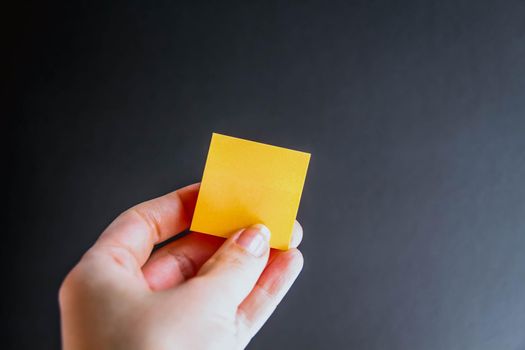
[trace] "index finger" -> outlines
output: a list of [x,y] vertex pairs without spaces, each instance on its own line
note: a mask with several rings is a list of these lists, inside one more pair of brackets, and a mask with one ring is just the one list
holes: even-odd
[[92,250],[102,250],[106,247],[113,248],[130,254],[136,268],[140,268],[147,260],[154,246],[159,243],[183,231],[189,227],[195,206],[200,185],[198,182],[162,196],[139,204],[125,211],[114,220],[102,234],[93,246]]

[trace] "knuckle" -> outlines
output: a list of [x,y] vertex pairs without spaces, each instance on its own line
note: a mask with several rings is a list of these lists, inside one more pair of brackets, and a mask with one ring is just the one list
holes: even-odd
[[209,261],[211,266],[227,266],[230,268],[238,269],[242,269],[245,264],[245,260],[243,256],[239,254],[223,253],[213,256]]
[[96,251],[89,249],[81,259],[69,272],[64,278],[59,287],[58,294],[59,303],[62,304],[78,293],[83,291],[87,291],[92,285],[93,276],[96,276],[101,269],[102,268],[99,255]]
[[210,284],[208,279],[204,277],[196,277],[189,280],[188,279],[187,285],[188,287],[191,291],[192,296],[197,299],[206,300],[208,299],[210,288]]
[[240,305],[237,312],[236,319],[236,323],[237,327],[241,333],[248,331],[252,328],[253,321],[250,318],[247,314],[242,305]]
[[79,280],[82,278],[79,276],[79,270],[76,266],[68,273],[62,282],[59,288],[58,295],[60,305],[64,304],[71,293],[75,290]]
[[158,210],[144,210],[141,204],[131,208],[122,214],[125,215],[129,214],[138,218],[143,224],[147,226],[149,232],[153,237],[156,242],[160,241],[160,218],[156,214]]
[[218,256],[218,262],[223,264],[228,265],[235,267],[242,267],[244,264],[244,259],[240,256],[237,254],[222,254]]
[[239,346],[239,349],[244,349],[254,335],[254,323],[241,308],[240,308],[236,318],[236,325],[237,333],[236,331],[237,342]]
[[199,271],[199,275],[205,274],[215,269],[235,271],[239,273],[249,272],[253,269],[254,263],[258,263],[258,260],[243,250],[242,248],[232,244],[232,245],[210,257],[209,259],[202,267]]

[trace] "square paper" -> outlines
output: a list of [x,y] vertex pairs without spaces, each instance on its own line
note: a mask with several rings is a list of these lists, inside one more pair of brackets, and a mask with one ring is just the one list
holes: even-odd
[[271,231],[270,247],[284,250],[288,249],[311,154],[213,133],[191,227],[193,231],[224,237],[228,237],[240,229],[258,223],[266,225]]

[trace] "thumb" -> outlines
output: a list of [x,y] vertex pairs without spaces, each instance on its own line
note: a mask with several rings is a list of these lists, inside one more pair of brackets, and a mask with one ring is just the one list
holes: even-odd
[[265,267],[269,256],[269,248],[270,230],[265,226],[261,224],[257,224],[236,233],[227,240],[219,249],[202,267],[199,271],[197,276],[206,281],[207,290],[215,297],[219,297],[227,308],[236,308],[243,301],[253,288],[255,284]]

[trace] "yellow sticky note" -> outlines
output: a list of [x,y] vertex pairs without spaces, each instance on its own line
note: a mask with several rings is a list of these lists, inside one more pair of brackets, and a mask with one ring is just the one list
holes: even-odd
[[284,250],[288,249],[311,154],[213,133],[191,227],[193,231],[224,237],[228,237],[240,229],[258,223],[266,225],[271,231],[270,247]]

